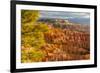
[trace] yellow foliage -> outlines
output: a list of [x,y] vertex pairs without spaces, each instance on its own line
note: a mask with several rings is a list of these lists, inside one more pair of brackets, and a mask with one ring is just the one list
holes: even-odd
[[21,54],[21,61],[22,63],[29,62],[39,62],[43,60],[41,59],[45,57],[45,53],[42,51],[38,49],[38,50],[34,48],[30,47],[32,48],[24,48],[20,51],[22,51]]
[[22,10],[21,13],[21,19],[22,23],[34,22],[38,19],[39,15],[39,11],[35,10]]
[[46,24],[42,24],[38,23],[40,24],[25,24],[23,25],[21,30],[22,34],[21,39],[22,37],[21,42],[23,46],[27,46],[27,45],[35,48],[39,48],[43,45],[45,44],[44,36],[43,33],[49,30],[48,26]]

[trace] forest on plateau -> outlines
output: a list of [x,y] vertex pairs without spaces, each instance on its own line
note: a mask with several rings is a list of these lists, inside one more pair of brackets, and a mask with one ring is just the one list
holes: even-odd
[[85,60],[90,59],[90,29],[89,25],[84,25],[73,23],[67,20],[61,19],[40,19],[40,11],[36,10],[22,10],[21,13],[21,63],[26,63],[39,62],[56,61],[63,61],[80,60]]

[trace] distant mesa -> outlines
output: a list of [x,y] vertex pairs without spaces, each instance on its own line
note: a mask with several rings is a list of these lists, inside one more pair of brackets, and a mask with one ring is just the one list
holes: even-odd
[[53,27],[51,26],[55,27],[59,27],[63,29],[68,29],[73,30],[86,32],[90,32],[90,26],[87,24],[83,24],[85,25],[81,24],[75,23],[68,20],[62,19],[48,19],[50,18],[46,19],[45,18],[37,20],[40,22],[44,22],[45,23],[49,25],[47,26]]

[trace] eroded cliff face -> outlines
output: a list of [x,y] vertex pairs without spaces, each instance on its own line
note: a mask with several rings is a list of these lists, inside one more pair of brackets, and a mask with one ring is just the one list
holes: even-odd
[[89,59],[90,57],[90,34],[86,32],[74,31],[67,29],[69,30],[65,29],[64,30],[60,29],[52,28],[52,32],[48,32],[44,33],[45,41],[46,41],[46,45],[45,45],[40,48],[46,52],[46,57],[44,61],[57,61],[72,60],[80,60]]

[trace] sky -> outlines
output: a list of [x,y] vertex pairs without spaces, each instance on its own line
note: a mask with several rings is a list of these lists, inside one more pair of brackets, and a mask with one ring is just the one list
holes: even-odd
[[44,18],[55,19],[53,18],[58,19],[66,19],[72,22],[83,24],[90,24],[90,14],[85,12],[69,12],[55,11],[40,11],[40,18]]

